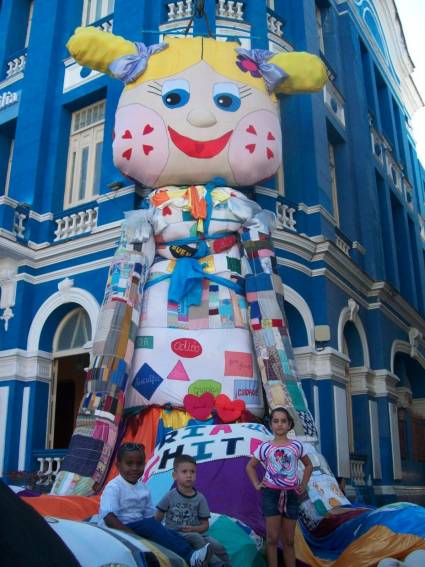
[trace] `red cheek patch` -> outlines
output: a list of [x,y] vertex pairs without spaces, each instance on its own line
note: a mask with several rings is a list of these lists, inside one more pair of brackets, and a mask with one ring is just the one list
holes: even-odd
[[116,136],[113,145],[114,164],[125,176],[130,177],[149,187],[153,187],[166,166],[169,154],[168,136],[163,118],[156,112],[151,109],[140,104],[127,104],[117,109],[115,121],[115,132]]
[[148,124],[144,127],[142,135],[146,135],[154,131],[154,128],[149,124]]
[[277,171],[281,158],[281,135],[279,118],[273,111],[259,110],[251,113],[242,118],[235,129],[229,146],[229,163],[238,185],[249,185],[256,184],[259,180],[269,178]]

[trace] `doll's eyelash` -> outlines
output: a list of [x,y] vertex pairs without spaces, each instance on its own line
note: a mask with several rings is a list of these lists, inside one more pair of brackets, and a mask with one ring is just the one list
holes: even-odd
[[162,96],[162,93],[160,91],[150,90],[148,88],[148,93],[153,94],[160,97]]
[[159,93],[161,92],[162,94],[162,89],[161,85],[154,83],[156,84],[147,84],[148,88],[152,89],[158,92]]
[[240,98],[242,99],[247,97],[253,94],[251,93],[253,92],[245,92],[247,93],[242,93]]
[[240,94],[244,95],[244,94],[248,93],[250,94],[252,93],[252,89],[249,87],[247,86],[245,86],[240,88]]

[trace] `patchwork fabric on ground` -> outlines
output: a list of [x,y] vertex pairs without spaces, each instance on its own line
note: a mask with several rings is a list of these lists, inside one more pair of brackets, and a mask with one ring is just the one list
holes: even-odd
[[65,471],[71,471],[79,475],[84,476],[91,477],[95,471],[101,455],[104,441],[76,434],[74,434],[61,468]]
[[314,420],[309,410],[307,408],[306,411],[302,411],[296,410],[303,424],[304,430],[304,435],[310,437],[312,440],[317,439],[317,431]]

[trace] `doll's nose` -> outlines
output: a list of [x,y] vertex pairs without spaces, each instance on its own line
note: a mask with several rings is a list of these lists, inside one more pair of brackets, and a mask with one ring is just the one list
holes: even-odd
[[197,108],[199,109],[194,109],[190,111],[187,117],[188,122],[192,125],[198,127],[209,127],[215,125],[217,121],[216,117],[209,110],[201,108]]

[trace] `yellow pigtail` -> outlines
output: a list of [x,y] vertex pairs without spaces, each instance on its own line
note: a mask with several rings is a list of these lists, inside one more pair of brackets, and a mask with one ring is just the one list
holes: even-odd
[[137,49],[134,43],[123,38],[107,32],[105,32],[93,27],[78,27],[67,43],[67,48],[71,55],[80,65],[105,73],[109,74],[109,65],[117,59],[123,56],[137,53]]
[[267,61],[282,68],[289,76],[277,86],[274,92],[289,95],[299,93],[306,93],[317,92],[321,90],[328,79],[326,67],[319,57],[305,52],[289,52],[285,53],[280,53],[272,57]]

